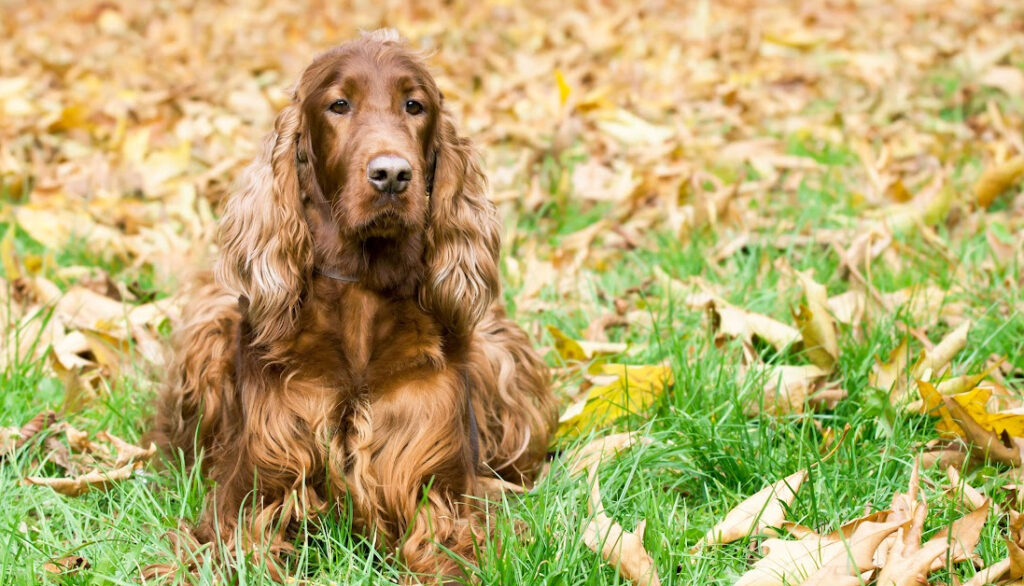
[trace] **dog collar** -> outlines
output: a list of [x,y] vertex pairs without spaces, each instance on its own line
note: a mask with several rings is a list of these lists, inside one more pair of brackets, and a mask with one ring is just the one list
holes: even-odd
[[349,283],[356,283],[360,280],[356,277],[339,273],[330,269],[315,267],[314,272],[321,275],[340,282]]

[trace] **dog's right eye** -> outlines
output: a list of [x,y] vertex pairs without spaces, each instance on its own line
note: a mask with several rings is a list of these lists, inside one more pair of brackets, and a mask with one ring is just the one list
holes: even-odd
[[348,101],[343,99],[339,99],[332,103],[329,107],[330,111],[336,114],[344,114],[349,113],[351,109],[350,105]]

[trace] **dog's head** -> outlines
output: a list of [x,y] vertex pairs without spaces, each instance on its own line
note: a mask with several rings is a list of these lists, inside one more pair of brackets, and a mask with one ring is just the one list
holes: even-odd
[[325,263],[371,289],[388,293],[410,284],[418,293],[421,305],[449,328],[464,332],[477,323],[498,294],[497,256],[500,243],[495,209],[485,196],[485,180],[468,141],[458,136],[439,89],[420,58],[389,31],[377,31],[318,56],[304,71],[290,104],[276,118],[274,131],[266,140],[262,153],[247,170],[241,188],[229,201],[221,222],[219,280],[249,298],[249,316],[258,342],[267,342],[291,331],[305,290],[318,263]]

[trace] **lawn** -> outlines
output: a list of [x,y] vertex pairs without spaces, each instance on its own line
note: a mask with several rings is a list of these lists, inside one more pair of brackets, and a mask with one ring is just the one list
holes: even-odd
[[[628,584],[632,582],[586,543],[584,528],[593,517],[592,476],[572,472],[575,450],[595,439],[631,431],[634,446],[605,457],[596,470],[604,513],[627,531],[645,523],[641,542],[663,584],[734,584],[772,549],[762,547],[773,527],[744,526],[731,543],[693,547],[735,506],[777,480],[805,470],[808,476],[784,509],[785,519],[823,535],[869,513],[894,510],[920,467],[917,537],[927,541],[976,508],[964,494],[990,498],[971,561],[944,549],[926,574],[929,583],[958,584],[1021,549],[1021,449],[1024,433],[1024,7],[1014,0],[965,3],[692,1],[623,3],[486,1],[155,3],[6,1],[0,33],[0,318],[5,321],[0,374],[0,584],[136,584],[150,564],[171,565],[176,583],[271,584],[260,563],[242,563],[226,575],[201,551],[191,571],[173,535],[200,513],[209,485],[176,462],[129,465],[124,478],[70,497],[25,479],[75,476],[96,465],[109,474],[114,456],[82,442],[77,429],[104,447],[101,431],[137,443],[147,428],[177,305],[173,294],[212,257],[215,217],[304,65],[319,51],[378,26],[394,26],[425,52],[456,120],[481,153],[504,221],[504,303],[546,356],[563,411],[571,409],[551,450],[550,467],[535,488],[491,502],[495,547],[484,548],[471,573],[484,584]],[[311,521],[298,536],[289,568],[293,583],[376,584],[402,579],[401,565],[350,530],[343,511]],[[47,409],[56,413],[53,425],[19,443],[19,429]],[[876,583],[875,561],[850,583]],[[1022,579],[1017,562],[996,582]],[[630,377],[598,376],[624,363]],[[892,539],[913,534],[909,517]]]

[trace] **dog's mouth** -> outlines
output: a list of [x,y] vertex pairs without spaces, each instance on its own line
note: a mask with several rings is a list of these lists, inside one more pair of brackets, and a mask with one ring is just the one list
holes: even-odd
[[408,232],[412,224],[402,211],[398,205],[387,204],[378,207],[375,214],[357,228],[357,235],[360,239],[379,238],[396,238]]

